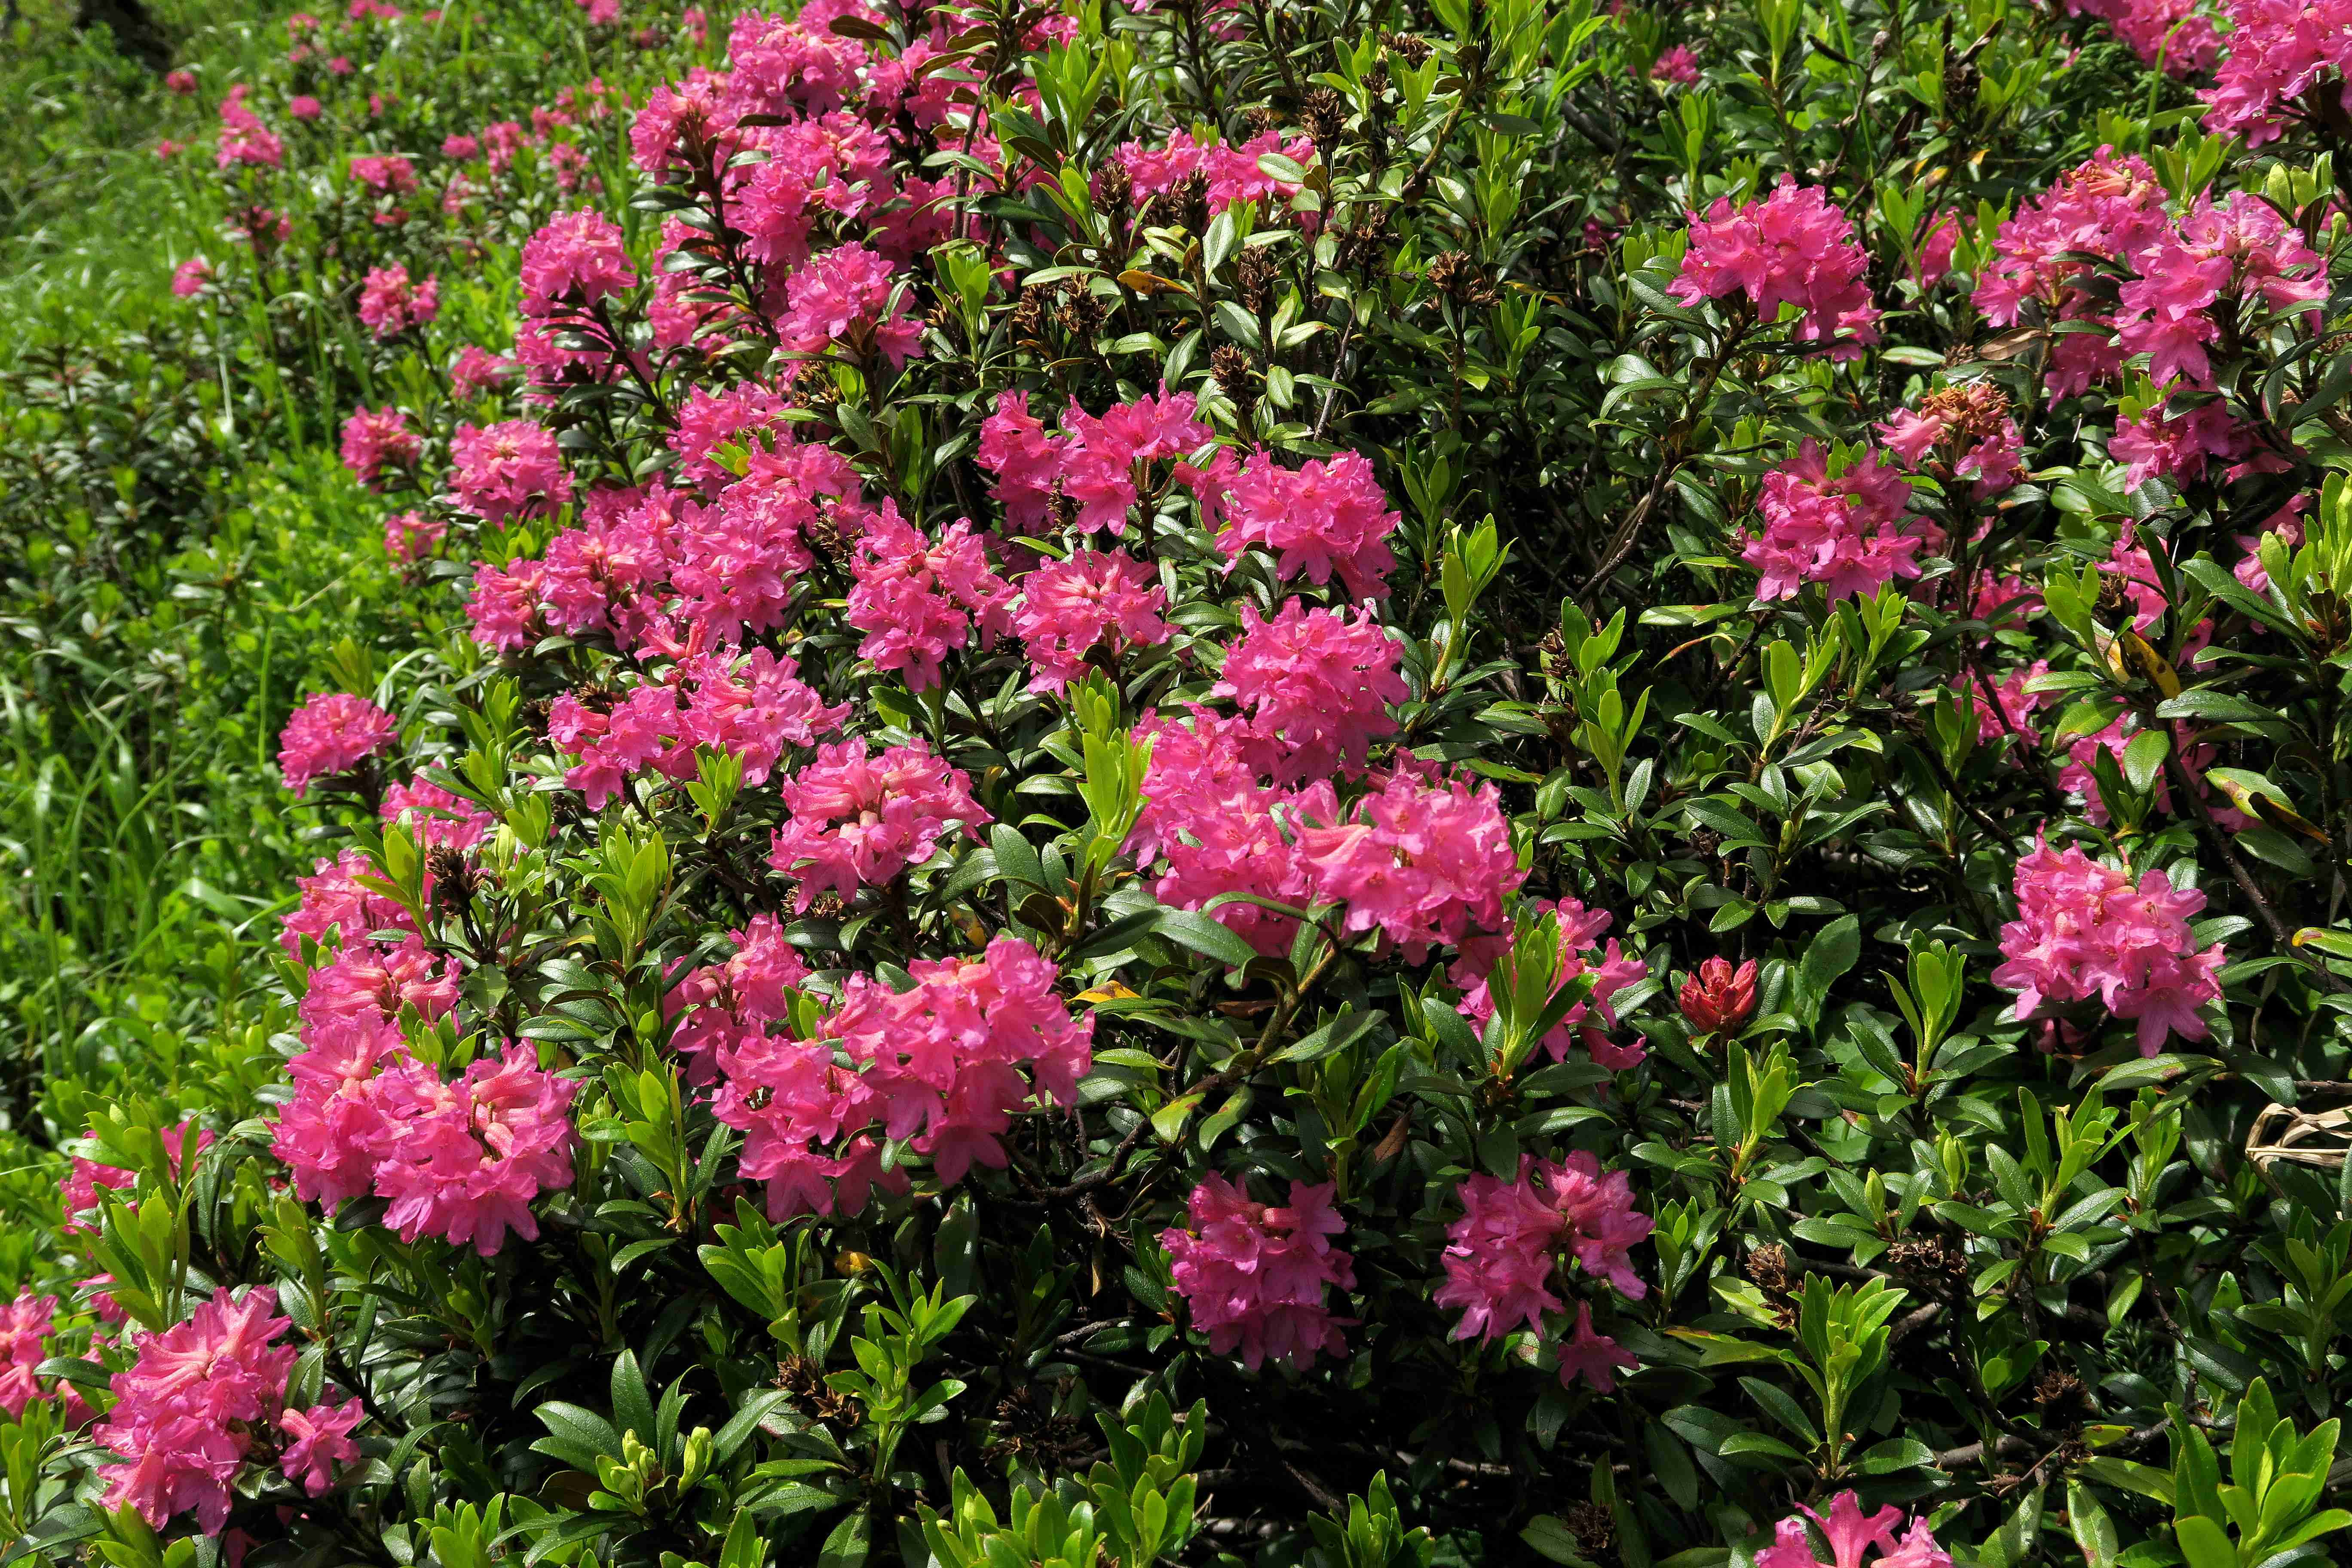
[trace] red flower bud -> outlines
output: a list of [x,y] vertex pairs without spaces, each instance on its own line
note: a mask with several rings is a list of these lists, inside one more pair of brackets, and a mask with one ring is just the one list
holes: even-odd
[[1677,996],[1682,1014],[1696,1032],[1710,1033],[1736,1027],[1751,1015],[1756,1005],[1757,965],[1753,960],[1741,963],[1736,972],[1728,961],[1719,956],[1709,959],[1684,981]]

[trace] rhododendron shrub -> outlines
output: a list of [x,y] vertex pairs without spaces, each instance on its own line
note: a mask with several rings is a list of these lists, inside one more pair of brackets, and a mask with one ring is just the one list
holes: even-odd
[[[215,1541],[253,1561],[936,1563],[2271,1563],[2323,1550],[2343,1373],[2324,1301],[2352,1258],[2332,1107],[2347,1102],[2352,503],[2339,76],[2322,14],[2088,3],[2019,22],[1888,3],[1725,9],[919,6],[559,6],[565,85],[493,103],[383,66],[467,27],[365,0],[195,112],[206,236],[156,260],[155,293],[320,401],[272,405],[392,602],[275,675],[273,642],[200,631],[256,665],[233,737],[236,768],[268,767],[285,873],[268,899],[184,878],[138,931],[220,931],[184,963],[201,1013],[130,996],[81,1043],[47,1040],[18,1291],[0,1321],[0,1505],[42,1545],[144,1565]],[[206,615],[236,613],[236,520],[210,555],[148,573]],[[315,337],[306,369],[267,330],[331,319]]]

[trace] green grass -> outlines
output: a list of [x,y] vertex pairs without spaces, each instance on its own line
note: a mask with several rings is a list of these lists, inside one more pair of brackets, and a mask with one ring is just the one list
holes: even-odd
[[143,313],[161,294],[169,268],[158,258],[194,248],[201,235],[181,164],[154,155],[160,138],[186,142],[207,126],[221,91],[285,42],[277,20],[295,7],[282,0],[229,5],[208,0],[148,0],[173,42],[175,62],[195,70],[201,90],[184,98],[166,90],[160,77],[117,53],[106,29],[74,30],[72,0],[28,0],[0,56],[0,366],[16,361],[26,345],[49,335]]

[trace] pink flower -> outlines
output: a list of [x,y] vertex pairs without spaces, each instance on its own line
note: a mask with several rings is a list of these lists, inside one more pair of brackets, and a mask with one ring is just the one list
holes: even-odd
[[238,1300],[224,1287],[197,1307],[190,1320],[162,1331],[133,1335],[134,1364],[110,1381],[117,1404],[93,1433],[100,1445],[121,1458],[99,1468],[108,1509],[134,1507],[151,1526],[160,1527],[182,1512],[194,1513],[199,1529],[216,1536],[224,1527],[233,1500],[232,1483],[253,1443],[252,1430],[275,1419],[298,1352],[271,1345],[292,1323],[276,1313],[276,1294],[268,1289],[251,1289]]
[[2006,743],[2012,738],[2029,750],[2038,744],[2039,737],[2032,722],[2032,715],[2048,700],[2044,695],[2026,689],[2030,681],[2048,672],[2048,660],[2038,660],[2014,669],[1992,687],[1992,695],[1999,704],[1998,710],[1986,700],[1984,686],[1971,671],[1964,671],[1954,679],[1953,687],[1970,703],[1977,719],[1978,742]]
[[764,1037],[767,1025],[788,1021],[790,994],[804,986],[810,973],[772,913],[753,916],[745,928],[728,933],[738,952],[725,963],[696,967],[671,987],[664,1000],[664,1017],[675,1021],[669,1046],[688,1061],[688,1081],[700,1086],[711,1082],[717,1075],[716,1047],[731,1044],[743,1034]]
[[461,133],[454,133],[445,138],[441,149],[444,156],[457,161],[470,161],[480,153],[480,142],[477,137]]
[[323,115],[323,106],[317,98],[308,95],[297,95],[289,100],[287,106],[289,114],[299,121],[314,121]]
[[501,386],[517,369],[516,362],[509,358],[494,354],[475,344],[467,344],[448,368],[454,395],[461,398],[477,398]]
[[2226,0],[2223,9],[2230,24],[2226,54],[2217,69],[2214,87],[2200,95],[2212,108],[2206,123],[2212,133],[2242,133],[2251,149],[2284,135],[2300,105],[2320,93],[2335,93],[2343,106],[2352,109],[2352,37],[2340,0]]
[[2134,489],[2152,478],[2171,479],[2185,486],[2204,479],[2210,458],[2231,464],[2245,457],[2252,446],[2251,435],[2229,412],[2226,403],[2215,399],[2170,414],[2160,402],[2136,416],[2120,416],[2107,447],[2110,458],[2130,464],[2126,483]]
[[322,947],[364,941],[373,932],[385,930],[414,931],[414,922],[405,910],[392,900],[362,886],[357,879],[383,875],[363,849],[346,848],[336,859],[320,858],[314,862],[314,875],[296,879],[300,902],[284,918],[280,943],[289,957],[299,959],[304,937]]
[[638,279],[627,256],[622,231],[612,221],[592,209],[558,214],[524,243],[520,265],[524,315],[545,318],[565,309],[590,310],[605,299],[635,286]]
[[929,689],[941,683],[940,658],[969,647],[976,634],[983,646],[1011,630],[1011,590],[989,566],[986,548],[967,520],[951,524],[936,543],[903,520],[893,503],[885,503],[857,542],[844,621],[866,634],[857,650],[879,669],[902,671],[910,689]]
[[1052,500],[1059,479],[1062,443],[1029,414],[1026,392],[1009,391],[999,394],[993,413],[982,422],[975,460],[998,478],[991,494],[1004,506],[1008,524],[1024,532],[1040,531],[1050,524]]
[[[1213,216],[1238,201],[1254,200],[1268,214],[1285,210],[1302,184],[1265,173],[1260,161],[1269,154],[1279,154],[1303,165],[1312,164],[1317,155],[1313,141],[1300,135],[1286,142],[1271,129],[1238,146],[1197,138],[1174,142],[1157,152],[1132,142],[1120,147],[1113,154],[1129,175],[1136,203],[1172,194],[1196,174],[1203,182],[1208,213]],[[1181,221],[1173,213],[1157,221]]]
[[[1604,954],[1594,952],[1613,919],[1606,910],[1590,910],[1573,898],[1551,905],[1535,904],[1533,913],[1550,912],[1558,924],[1558,964],[1554,994],[1588,973],[1593,978],[1588,1000],[1576,1003],[1541,1041],[1555,1061],[1566,1061],[1570,1044],[1580,1036],[1595,1063],[1613,1070],[1626,1070],[1643,1059],[1641,1046],[1618,1047],[1585,1020],[1596,1013],[1603,1026],[1613,1029],[1617,1022],[1608,1002],[1612,995],[1645,977],[1647,969],[1640,960],[1622,956],[1618,941],[1609,940]],[[1512,938],[1499,934],[1468,937],[1462,942],[1460,954],[1449,970],[1448,980],[1465,992],[1456,1010],[1482,1027],[1496,1012],[1488,984],[1496,965],[1512,949]]]
[[396,155],[353,155],[350,161],[350,172],[354,180],[385,196],[395,196],[415,191],[418,184],[414,166],[406,157]]
[[[1297,836],[1297,873],[1314,901],[1346,904],[1345,930],[1378,931],[1416,964],[1434,942],[1458,944],[1475,932],[1497,931],[1504,924],[1503,899],[1525,880],[1492,784],[1469,788],[1458,780],[1426,786],[1398,772],[1330,826],[1307,826]],[[1328,785],[1322,805],[1303,807],[1301,816],[1328,816]]]
[[334,1465],[355,1463],[361,1455],[350,1434],[365,1416],[362,1405],[354,1399],[334,1403],[321,1403],[304,1410],[282,1409],[277,1423],[290,1440],[278,1462],[280,1471],[314,1498],[331,1490]]
[[1439,1308],[1462,1310],[1452,1338],[1498,1340],[1520,1326],[1539,1329],[1545,1312],[1561,1310],[1563,1302],[1549,1289],[1557,1266],[1555,1245],[1563,1228],[1563,1218],[1526,1179],[1532,1163],[1523,1160],[1519,1181],[1507,1182],[1482,1173],[1470,1175],[1456,1192],[1465,1215],[1449,1226],[1444,1265],[1446,1279],[1433,1300]]
[[884,358],[896,369],[921,353],[921,328],[907,291],[896,284],[885,258],[861,246],[848,244],[816,257],[793,274],[787,283],[788,308],[776,325],[785,345],[803,353],[818,353],[837,346],[852,359]]
[[1351,1289],[1355,1284],[1351,1255],[1330,1241],[1346,1227],[1332,1205],[1335,1184],[1290,1184],[1288,1207],[1261,1205],[1227,1179],[1211,1173],[1194,1189],[1188,1201],[1187,1224],[1164,1231],[1160,1242],[1170,1257],[1174,1289],[1185,1298],[1193,1326],[1206,1333],[1213,1354],[1238,1354],[1253,1372],[1269,1358],[1305,1369],[1322,1352],[1342,1358],[1348,1352],[1341,1325],[1325,1304],[1327,1288]]
[[782,417],[789,405],[784,397],[759,381],[744,381],[715,394],[701,386],[692,387],[677,411],[669,444],[682,458],[677,470],[680,478],[709,489],[722,489],[738,477],[716,458],[719,449],[733,443],[748,452],[764,439],[790,441],[790,427]]
[[391,405],[373,411],[363,405],[357,407],[341,428],[341,460],[364,488],[379,492],[384,489],[387,468],[411,468],[422,450],[422,437],[408,426],[405,414]]
[[1759,571],[1759,600],[1793,598],[1806,583],[1821,583],[1830,599],[1874,595],[1894,579],[1918,577],[1917,552],[1939,539],[1933,525],[1906,514],[1911,491],[1896,468],[1876,453],[1866,451],[1833,479],[1822,448],[1808,437],[1796,457],[1765,477],[1757,504],[1762,530],[1746,540],[1740,558]]
[[211,263],[203,256],[194,256],[184,261],[174,269],[170,286],[173,294],[182,298],[193,297],[200,293],[213,279],[214,268]]
[[1677,994],[1678,1007],[1694,1030],[1703,1034],[1736,1029],[1753,1014],[1757,1000],[1758,966],[1753,960],[1744,962],[1735,970],[1730,961],[1719,956],[1709,957],[1684,980]]
[[373,268],[368,273],[355,310],[360,320],[379,342],[430,322],[437,313],[437,279],[428,279],[413,284],[404,266],[396,263],[389,268]]
[[732,653],[684,653],[655,678],[635,687],[606,714],[583,706],[572,692],[557,697],[550,714],[549,737],[558,747],[579,754],[582,762],[565,773],[566,784],[585,794],[591,809],[600,809],[631,773],[649,767],[681,784],[698,776],[697,748],[709,745],[742,761],[745,783],[755,785],[766,781],[787,745],[812,745],[819,735],[835,731],[849,705],[828,709],[799,678],[795,662],[759,647],[741,658]]
[[1396,725],[1388,705],[1403,701],[1412,694],[1400,670],[1401,647],[1365,610],[1350,615],[1305,605],[1293,598],[1270,621],[1262,618],[1254,604],[1243,605],[1241,635],[1228,648],[1214,695],[1234,698],[1250,719],[1252,732],[1268,746],[1269,771],[1280,781],[1328,777],[1335,769],[1361,770],[1371,741],[1391,732]]
[[496,827],[499,820],[480,805],[420,777],[404,784],[393,784],[386,788],[378,816],[385,822],[404,825],[421,847],[466,850],[483,841]]
[[1559,1379],[1565,1388],[1580,1376],[1599,1394],[1607,1394],[1615,1392],[1617,1372],[1638,1370],[1640,1360],[1622,1349],[1615,1339],[1593,1331],[1590,1302],[1580,1302],[1573,1333],[1558,1346]]
[[940,759],[920,740],[892,747],[869,759],[866,740],[819,745],[814,760],[778,786],[788,818],[774,835],[769,862],[777,870],[799,879],[795,908],[804,914],[818,892],[829,890],[849,900],[863,887],[886,885],[909,866],[922,864],[956,823],[972,830],[994,819],[971,796],[970,777]]
[[1700,74],[1695,55],[1687,46],[1677,45],[1658,55],[1649,73],[1651,79],[1670,86],[1693,86],[1700,80]]
[[2107,23],[2120,39],[2132,47],[2143,63],[2152,67],[2161,62],[2166,74],[2179,80],[2205,73],[2222,53],[2223,40],[2209,18],[2200,14],[2197,0],[2066,0],[2069,15],[2091,15]]
[[1947,385],[1926,394],[1917,411],[1900,410],[1876,427],[1881,441],[1910,468],[1942,479],[1974,479],[1973,497],[1981,500],[2013,487],[2020,476],[2021,437],[2001,389],[1990,381]]
[[[1138,737],[1150,739],[1154,747],[1143,790],[1145,804],[1129,844],[1139,866],[1165,865],[1152,889],[1157,900],[1171,907],[1198,910],[1216,898],[1234,892],[1291,903],[1306,889],[1281,816],[1297,811],[1297,796],[1261,783],[1254,758],[1263,749],[1242,721],[1194,707],[1188,724],[1154,713],[1137,727]],[[1228,902],[1212,910],[1212,916],[1268,954],[1287,951],[1296,921],[1250,902]]]
[[1294,471],[1282,467],[1262,451],[1243,465],[1223,495],[1220,508],[1223,520],[1217,544],[1232,563],[1252,542],[1277,552],[1276,571],[1285,578],[1303,575],[1318,585],[1330,582],[1335,573],[1358,600],[1386,596],[1384,577],[1396,564],[1385,540],[1401,522],[1380,489],[1370,465],[1360,453],[1344,452],[1328,460],[1311,460]]
[[2018,863],[2014,886],[2020,918],[2000,928],[2003,963],[1993,972],[1993,983],[2018,994],[2012,1017],[2023,1022],[2045,1005],[2063,1006],[2095,999],[2115,1017],[2136,1020],[2141,1054],[2156,1056],[2174,1033],[2189,1041],[2205,1038],[2210,1029],[2198,1009],[2221,994],[2217,974],[2225,959],[2221,943],[2195,950],[2187,921],[2206,905],[2202,892],[2175,887],[2164,871],[2150,868],[2135,884],[2125,872],[2090,860],[2078,846],[2054,853],[2044,841]]
[[2239,299],[2256,295],[2271,311],[2323,301],[2328,289],[2320,259],[2267,201],[2241,191],[2217,207],[2208,194],[2200,194],[2181,218],[2177,237],[2168,236],[2131,258],[2140,276],[2121,285],[2116,320],[2118,346],[2126,354],[2148,353],[2149,375],[2160,385],[2178,379],[2196,387],[2210,387],[2210,364],[2205,349],[2222,334],[2217,305],[2234,320]]
[[36,1369],[51,1357],[50,1339],[56,1328],[57,1298],[24,1290],[0,1310],[0,1410],[12,1418],[20,1418],[33,1401],[59,1400],[68,1428],[78,1427],[90,1413],[72,1386],[57,1380],[41,1380],[35,1375]]
[[1111,407],[1099,419],[1087,415],[1073,400],[1064,416],[1065,442],[1060,452],[1058,476],[1064,495],[1076,509],[1076,527],[1085,533],[1106,528],[1123,534],[1130,510],[1140,498],[1137,481],[1147,465],[1160,459],[1178,458],[1177,477],[1186,472],[1182,460],[1213,439],[1210,431],[1196,417],[1196,400],[1190,393],[1169,394],[1163,384],[1159,394]]
[[532,1047],[510,1046],[503,1058],[478,1058],[454,1084],[413,1059],[388,1069],[375,1085],[396,1131],[378,1150],[373,1190],[391,1202],[383,1222],[410,1242],[427,1233],[488,1258],[498,1252],[509,1230],[533,1241],[540,1232],[530,1205],[542,1192],[568,1186],[572,1179],[571,1151],[576,1138],[567,1112],[578,1085],[541,1069]]
[[164,85],[167,90],[178,96],[191,96],[197,90],[197,81],[193,72],[184,68],[176,68],[167,73],[164,79]]
[[1057,994],[1055,965],[1017,938],[998,937],[977,962],[915,960],[908,968],[914,985],[902,992],[862,973],[845,982],[841,1007],[824,1023],[822,1039],[798,1040],[751,1028],[718,1045],[724,1080],[712,1106],[719,1121],[746,1131],[741,1174],[767,1184],[768,1213],[779,1220],[798,1213],[856,1213],[877,1181],[903,1189],[904,1173],[881,1171],[879,1138],[903,1142],[929,1161],[943,1185],[960,1182],[974,1163],[1001,1170],[1008,1161],[1001,1142],[1013,1117],[1045,1095],[1069,1106],[1091,1064],[1092,1019],[1073,1019]]
[[454,468],[450,483],[460,503],[489,523],[501,526],[513,518],[544,516],[571,500],[572,483],[552,433],[529,420],[509,420],[483,427],[460,424],[449,445]]
[[314,695],[294,712],[282,731],[278,762],[285,784],[299,799],[314,779],[344,773],[388,748],[397,736],[398,725],[392,716],[371,701],[347,693],[334,692]]
[[1022,603],[1013,620],[1034,670],[1028,689],[1058,693],[1086,673],[1089,653],[1099,648],[1115,671],[1118,658],[1129,649],[1164,643],[1171,634],[1160,614],[1166,598],[1150,566],[1121,552],[1080,549],[1066,560],[1044,562],[1022,582]]
[[[1564,1250],[1587,1272],[1607,1279],[1629,1300],[1642,1300],[1647,1287],[1632,1270],[1629,1247],[1649,1237],[1654,1222],[1634,1211],[1630,1178],[1622,1171],[1602,1174],[1596,1155],[1575,1151],[1559,1164],[1523,1155],[1515,1181],[1474,1173],[1457,1190],[1465,1215],[1449,1227],[1444,1265],[1447,1279],[1433,1299],[1438,1307],[1463,1309],[1453,1339],[1478,1337],[1491,1342],[1521,1327],[1540,1330],[1544,1312],[1564,1310],[1550,1288]],[[1580,1328],[1589,1331],[1589,1312],[1580,1316]]]
[[1874,1546],[1880,1553],[1875,1568],[1951,1568],[1952,1559],[1937,1544],[1924,1519],[1916,1520],[1898,1545],[1895,1532],[1905,1521],[1903,1511],[1890,1506],[1865,1516],[1855,1492],[1848,1489],[1832,1500],[1827,1520],[1809,1507],[1799,1506],[1803,1518],[1789,1517],[1777,1525],[1775,1544],[1756,1553],[1757,1568],[1822,1568],[1805,1525],[1806,1519],[1819,1528],[1831,1549],[1831,1568],[1862,1568],[1866,1553]]
[[1857,359],[1863,346],[1877,342],[1876,310],[1870,299],[1867,256],[1855,241],[1852,223],[1819,187],[1801,187],[1787,174],[1769,196],[1734,211],[1728,198],[1719,198],[1705,218],[1690,213],[1690,247],[1668,293],[1685,304],[1744,293],[1763,322],[1772,323],[1784,303],[1797,305],[1803,311],[1795,335],[1801,341],[1833,342],[1832,359]]
[[[2104,148],[2000,226],[1993,256],[1981,268],[1973,300],[1989,322],[2013,327],[2034,316],[2037,324],[2075,321],[2110,326],[2113,321],[2086,257],[2122,262],[2168,237],[2170,231],[2163,188],[2145,161]],[[2077,394],[2121,371],[2124,355],[2102,331],[2069,331],[2055,338],[2044,380],[2054,397]]]
[[394,561],[412,564],[426,558],[437,549],[446,531],[446,524],[436,519],[428,519],[413,510],[393,514],[385,520],[383,538],[386,553]]
[[283,143],[242,100],[242,93],[234,93],[220,105],[221,132],[215,153],[216,167],[223,172],[240,165],[275,169],[282,166],[284,156]]

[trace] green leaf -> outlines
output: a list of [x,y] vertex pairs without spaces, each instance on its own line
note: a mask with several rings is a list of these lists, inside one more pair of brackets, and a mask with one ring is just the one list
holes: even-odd
[[1230,969],[1242,969],[1259,957],[1256,950],[1223,924],[1208,916],[1192,911],[1163,909],[1157,913],[1150,928],[1194,952],[1219,961]]

